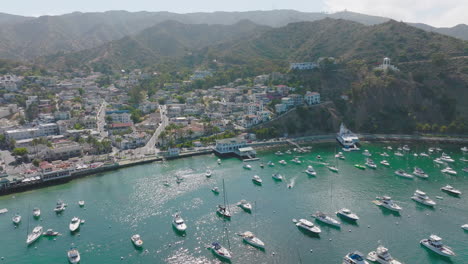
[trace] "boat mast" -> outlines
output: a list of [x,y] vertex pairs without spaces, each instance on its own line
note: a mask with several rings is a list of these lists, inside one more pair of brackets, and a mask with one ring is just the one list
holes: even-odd
[[[226,223],[227,220],[223,216],[224,228],[224,233],[227,240],[229,250],[230,249],[231,249],[230,245],[228,229]],[[229,211],[229,209],[226,200],[227,202],[227,195],[225,190],[225,186],[224,177],[223,179],[223,187],[224,205],[225,210]]]

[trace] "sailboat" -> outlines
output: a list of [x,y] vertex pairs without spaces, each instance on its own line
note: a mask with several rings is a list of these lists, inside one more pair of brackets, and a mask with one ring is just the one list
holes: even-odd
[[226,204],[226,199],[227,201],[226,195],[224,179],[223,180],[223,191],[224,201],[224,205],[218,205],[217,212],[219,215],[229,219],[231,218],[231,213],[227,205]]
[[[224,247],[219,243],[217,242],[213,242],[209,247],[214,254],[220,258],[229,261],[231,260],[232,256],[231,251]],[[219,205],[218,208],[217,213],[222,213],[225,217],[227,212],[229,216],[229,219],[231,215],[228,208],[226,204],[226,196],[224,180],[223,178],[223,186],[224,202],[224,206]],[[223,229],[225,238],[227,238],[228,246],[230,249],[229,237],[230,236],[226,235],[227,229],[225,221],[224,223],[225,227]],[[221,208],[224,208],[224,211],[220,211]]]

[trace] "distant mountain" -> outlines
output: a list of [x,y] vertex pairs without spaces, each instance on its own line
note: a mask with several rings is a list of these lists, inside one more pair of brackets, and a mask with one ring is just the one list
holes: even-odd
[[[101,13],[83,13],[77,12],[59,16],[45,16],[34,18],[0,14],[0,58],[4,58],[20,60],[30,60],[36,57],[52,54],[58,52],[71,52],[94,48],[114,40],[120,39],[127,36],[132,36],[146,29],[164,21],[171,20],[187,24],[211,24],[231,25],[243,20],[249,20],[257,24],[274,27],[281,27],[291,23],[305,21],[317,21],[325,18],[346,19],[368,25],[373,25],[388,22],[388,18],[367,15],[345,11],[331,14],[321,13],[309,13],[290,10],[275,10],[271,11],[225,12],[179,14],[167,12],[140,12],[112,11]],[[468,26],[460,25],[453,28],[435,28],[422,24],[411,24],[424,29],[468,40]]]
[[156,64],[164,59],[169,59],[173,60],[188,55],[195,51],[208,46],[231,41],[240,40],[271,29],[265,26],[260,26],[250,21],[244,20],[232,25],[185,24],[175,21],[166,21],[144,30],[133,36],[127,36],[119,40],[113,41],[95,48],[68,54],[60,53],[42,58],[37,62],[59,68],[68,68],[79,67],[85,65],[92,65],[93,63],[106,64],[117,69],[137,67],[142,67]]

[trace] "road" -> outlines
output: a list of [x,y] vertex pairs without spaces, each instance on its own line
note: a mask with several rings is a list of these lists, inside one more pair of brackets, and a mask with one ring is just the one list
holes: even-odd
[[105,129],[106,122],[105,119],[105,111],[107,104],[107,102],[103,100],[103,101],[97,113],[96,119],[97,125],[97,130],[100,134],[101,139],[102,138],[106,138],[108,136],[108,132]]
[[166,127],[169,123],[169,120],[167,116],[167,108],[165,105],[161,105],[159,109],[160,111],[160,116],[161,122],[157,129],[156,129],[154,133],[145,146],[141,148],[139,152],[142,153],[146,154],[150,154],[154,153],[156,149],[155,146],[158,138],[160,134],[164,131]]

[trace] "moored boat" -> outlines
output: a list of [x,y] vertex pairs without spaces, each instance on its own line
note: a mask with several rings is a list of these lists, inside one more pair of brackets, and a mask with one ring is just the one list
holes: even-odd
[[43,228],[42,226],[36,226],[32,231],[27,237],[26,243],[29,245],[36,241],[42,234]]
[[398,151],[393,154],[396,156],[403,157],[404,155],[404,154]]
[[252,205],[245,200],[241,200],[238,205],[244,210],[250,212],[252,211]]
[[280,160],[279,162],[281,165],[285,165],[288,163],[284,160]]
[[392,211],[398,212],[402,210],[402,207],[401,207],[395,203],[394,202],[391,198],[390,196],[384,196],[382,197],[377,197],[378,202],[376,204],[379,206],[383,207]]
[[210,178],[212,175],[212,171],[210,169],[206,169],[208,170],[205,172],[205,177]]
[[442,153],[441,158],[440,156],[440,160],[447,162],[453,163],[455,160],[453,159],[448,155],[446,153]]
[[305,173],[307,173],[309,175],[314,176],[316,175],[316,171],[314,170],[313,166],[309,165],[307,169],[306,168]]
[[411,179],[415,178],[413,176],[413,175],[410,174],[401,169],[400,169],[396,171],[395,170],[395,174],[401,177]]
[[16,225],[18,225],[21,221],[22,218],[21,215],[18,214],[16,215],[12,218],[13,223]]
[[368,158],[367,157],[365,165],[370,168],[375,169],[377,168],[377,166],[372,159]]
[[359,169],[365,170],[366,168],[364,165],[360,164],[354,164],[354,168],[355,167]]
[[335,166],[330,166],[332,165],[326,167],[328,168],[328,169],[333,172],[337,172],[340,170]]
[[230,260],[231,260],[232,256],[231,252],[227,249],[222,246],[219,243],[215,242],[214,241],[210,247],[213,253],[219,257],[223,259]]
[[78,204],[81,208],[82,207],[85,205],[85,201],[84,200],[80,200],[79,202],[78,200]]
[[219,188],[217,187],[213,187],[211,190],[213,193],[218,194],[219,194]]
[[296,225],[297,227],[312,233],[315,234],[319,234],[321,233],[321,229],[317,226],[316,226],[311,222],[305,219],[299,219],[296,223]]
[[335,213],[339,216],[349,220],[355,221],[359,220],[359,217],[354,213],[350,210],[346,208],[343,208],[338,211]]
[[74,232],[78,230],[81,224],[81,220],[77,217],[73,217],[69,225],[69,230],[72,232]]
[[428,197],[426,193],[419,190],[416,190],[414,194],[411,198],[415,201],[422,204],[432,207],[436,205],[436,203]]
[[253,182],[260,185],[262,184],[262,180],[258,175],[254,175],[252,179]]
[[341,223],[337,220],[329,216],[322,212],[319,211],[312,215],[316,220],[326,224],[331,225],[336,227],[340,227],[341,225]]
[[217,215],[218,214],[223,217],[230,219],[231,217],[231,213],[227,207],[222,205],[218,205],[217,211]]
[[282,175],[278,173],[274,173],[272,176],[273,179],[278,181],[282,181],[283,180],[283,176]]
[[457,196],[461,195],[463,193],[460,190],[456,189],[450,185],[447,185],[443,187],[442,186],[441,190],[450,194]]
[[246,231],[246,232],[239,234],[243,237],[243,241],[252,246],[255,247],[262,249],[266,248],[265,247],[265,243],[257,237],[251,232],[250,231]]
[[48,229],[47,231],[43,233],[43,236],[56,236],[60,235],[60,233],[55,231],[52,230],[54,229]]
[[41,213],[41,210],[38,208],[34,208],[33,211],[33,217],[37,218],[40,217]]
[[367,150],[364,150],[362,154],[369,157],[373,155],[366,149]]
[[135,234],[131,236],[131,240],[135,247],[139,247],[138,248],[143,246],[143,240],[142,240],[140,235],[139,234]]
[[447,166],[447,167],[441,170],[442,173],[445,173],[451,175],[457,175],[457,172],[453,169],[452,168]]
[[349,253],[343,258],[343,260],[342,264],[368,264],[368,262],[364,259],[364,255],[361,253],[357,251]]
[[413,173],[416,176],[422,178],[427,178],[429,177],[428,174],[424,172],[421,168],[417,167],[415,167]]
[[65,210],[66,206],[63,202],[59,201],[58,203],[57,201],[56,207],[54,209],[55,212],[58,213],[63,212]]
[[419,242],[427,248],[440,255],[448,257],[455,256],[454,252],[450,247],[443,245],[442,240],[441,238],[435,235],[430,235],[429,239],[423,239]]
[[385,166],[390,166],[390,164],[387,160],[383,160],[379,163]]
[[184,232],[187,228],[187,226],[184,220],[180,215],[181,214],[175,214],[173,218],[172,225],[180,232]]
[[72,249],[67,252],[67,256],[70,263],[74,264],[79,263],[81,258],[80,259],[80,254],[78,250],[76,249]]
[[244,163],[243,167],[244,169],[251,170],[252,168],[253,167],[249,164]]
[[367,259],[371,261],[380,263],[381,264],[402,264],[401,262],[393,258],[388,251],[388,249],[383,246],[378,246],[376,250],[371,252],[367,255]]

